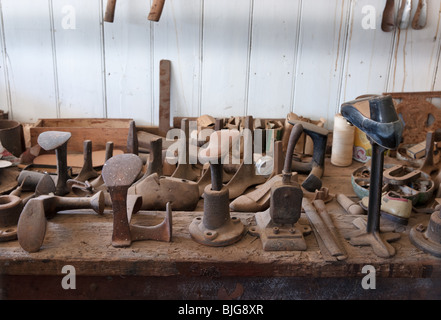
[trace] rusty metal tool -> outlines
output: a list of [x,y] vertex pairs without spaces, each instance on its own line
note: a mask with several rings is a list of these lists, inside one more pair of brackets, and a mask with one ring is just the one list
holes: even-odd
[[30,200],[25,206],[26,210],[23,210],[20,216],[17,226],[17,235],[18,241],[21,247],[26,251],[31,253],[39,251],[43,243],[46,232],[47,222],[45,215],[44,209],[44,205],[42,201],[35,198]]
[[104,17],[104,21],[107,22],[113,23],[114,21],[115,10],[116,4],[116,0],[107,0],[107,3]]
[[397,26],[401,29],[407,29],[410,23],[410,20],[412,8],[412,0],[401,0],[401,5],[398,12],[397,19]]
[[93,168],[92,153],[92,141],[90,140],[85,140],[83,143],[83,153],[84,159],[83,166],[80,172],[74,180],[81,181],[83,182],[90,179],[98,177],[98,172]]
[[147,165],[145,176],[148,176],[154,173],[156,173],[159,177],[163,175],[163,168],[162,147],[162,138],[157,138],[150,141],[150,154]]
[[307,247],[304,236],[310,233],[311,229],[309,226],[300,224],[298,221],[301,215],[301,211],[303,192],[298,183],[292,179],[292,159],[295,146],[303,132],[303,126],[300,124],[295,124],[290,133],[284,167],[282,173],[282,181],[276,183],[272,186],[271,191],[270,207],[265,211],[256,213],[255,216],[257,226],[250,228],[250,234],[260,237],[265,251],[305,251]]
[[210,164],[211,180],[211,184],[206,186],[204,193],[204,212],[203,217],[196,217],[191,223],[189,227],[189,231],[193,240],[204,245],[217,247],[230,245],[240,240],[246,232],[246,229],[238,217],[231,217],[229,206],[229,189],[223,185],[222,179],[223,169],[223,165],[220,160],[222,153],[220,146],[217,148],[211,148],[207,151],[204,149],[200,156],[204,162],[208,161]]
[[382,18],[381,29],[385,32],[389,32],[394,30],[395,28],[395,0],[386,0],[386,4],[384,9],[383,12]]
[[313,151],[312,160],[306,163],[293,160],[292,169],[300,173],[306,173],[308,174],[307,178],[303,181],[302,186],[306,190],[312,192],[322,187],[322,183],[321,179],[323,175],[325,162],[326,148],[329,131],[326,129],[310,123],[298,120],[290,120],[289,124],[302,124],[303,130],[313,141]]
[[137,155],[139,154],[139,145],[137,131],[136,125],[135,121],[131,120],[129,126],[129,130],[127,140],[127,153],[131,153]]
[[42,133],[38,137],[38,144],[45,150],[49,151],[55,149],[57,160],[57,177],[56,190],[55,194],[61,196],[66,195],[70,191],[66,183],[68,179],[72,178],[68,175],[67,158],[67,145],[68,141],[71,137],[71,132],[51,131],[47,131]]
[[39,172],[26,169],[25,169],[23,170],[22,170],[17,178],[17,181],[20,186],[22,191],[35,191],[36,187],[38,184],[41,178],[46,174],[48,174],[54,182],[55,184],[57,180],[57,176],[53,174],[49,174],[48,172]]
[[0,195],[0,242],[11,241],[17,239],[17,225],[21,212],[23,208],[23,202],[19,196],[9,194],[11,195]]
[[441,213],[439,209],[431,214],[430,218],[428,223],[419,224],[413,227],[410,232],[409,237],[412,243],[418,248],[425,252],[435,256],[441,258]]
[[[100,190],[107,191],[107,189],[105,185],[101,173],[96,178],[89,182],[87,180],[83,182],[73,179],[68,179],[67,184],[68,188],[77,196],[86,196],[91,195],[95,193]],[[113,156],[113,150],[114,144],[111,140],[106,143],[105,158],[105,162]]]
[[[322,237],[330,239],[323,241],[325,245],[331,247],[330,253],[338,259],[339,261],[347,259],[347,253],[342,243],[340,234],[332,220],[332,218],[327,210],[325,202],[322,200],[314,200],[313,203],[314,207],[317,209],[318,215],[316,215],[310,211],[307,218],[312,218],[320,224],[320,218],[323,222],[325,227],[329,232],[325,231],[325,233],[320,233],[322,240],[326,240]],[[318,231],[318,226],[316,226]],[[322,229],[322,227],[319,228]]]
[[440,170],[440,166],[435,164],[435,158],[434,160],[435,150],[435,142],[441,141],[441,129],[436,129],[438,130],[432,131],[432,130],[427,132],[426,137],[425,158],[423,163],[419,169],[420,170],[426,173],[432,177],[436,177]]
[[[136,196],[128,195],[128,189],[135,180],[141,171],[142,167],[142,160],[137,156],[133,154],[122,154],[113,157],[106,162],[103,168],[102,175],[111,197],[114,219],[113,224],[112,245],[115,247],[129,247],[132,241],[143,240],[171,241],[172,231],[172,215],[170,202],[166,206],[166,216],[162,223],[156,226],[144,226],[131,224],[131,216],[142,208],[142,197],[138,195]],[[126,170],[120,170],[123,165]]]
[[414,17],[412,21],[412,28],[416,30],[420,30],[424,28],[426,26],[427,20],[427,0],[419,0],[416,12],[415,11]]
[[[384,152],[389,149],[397,149],[400,143],[403,130],[403,124],[398,116],[391,95],[383,96],[372,96],[351,101],[342,104],[341,109],[341,114],[351,123],[365,133],[372,145],[372,150],[371,171],[369,189],[368,219],[365,231],[357,236],[351,238],[350,243],[353,245],[367,245],[371,246],[375,254],[381,257],[386,258],[392,257],[396,252],[395,248],[388,243],[388,237],[382,237],[380,233],[380,211],[382,192],[384,157]],[[365,111],[366,102],[368,102],[368,112]]]
[[91,197],[66,197],[50,195],[41,195],[35,198],[43,202],[45,210],[45,214],[46,218],[50,219],[54,217],[57,212],[68,210],[81,209],[91,209],[101,216],[104,212],[104,195],[103,191],[99,191]]
[[99,214],[103,214],[104,210],[104,196],[101,191],[92,197],[86,197],[80,198],[43,195],[29,200],[24,207],[20,215],[17,226],[17,237],[20,245],[26,252],[35,252],[39,251],[43,243],[45,237],[47,224],[47,219],[53,218],[58,211],[77,209],[92,209]]
[[[166,210],[165,217],[161,223],[155,226],[146,226],[138,225],[131,223],[132,213],[137,212],[136,209],[132,210],[130,209],[130,205],[128,205],[128,218],[130,225],[131,241],[150,240],[170,242],[172,239],[172,204],[167,202],[165,212]],[[138,199],[142,199],[140,196]]]
[[165,0],[153,0],[153,2],[148,16],[148,20],[152,21],[157,22],[159,21],[162,13],[165,2]]
[[258,185],[263,183],[268,180],[268,175],[261,175],[256,173],[256,169],[253,157],[254,152],[253,131],[253,116],[246,116],[244,123],[244,147],[243,158],[238,169],[229,182],[225,185],[229,192],[229,198],[230,200],[234,199],[243,194],[245,190],[251,186]]
[[140,173],[143,165],[142,161],[137,155],[131,154],[121,154],[111,158],[103,165],[102,176],[104,181],[109,191],[112,203],[113,215],[113,224],[112,245],[115,247],[126,247],[131,245],[131,238],[130,229],[127,211],[127,194],[128,190]]

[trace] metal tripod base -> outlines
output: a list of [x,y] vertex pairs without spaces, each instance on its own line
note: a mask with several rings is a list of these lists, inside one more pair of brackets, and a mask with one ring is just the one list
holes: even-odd
[[366,222],[362,219],[354,219],[354,224],[362,231],[356,235],[350,238],[349,243],[354,246],[371,246],[375,254],[380,257],[385,258],[390,258],[396,254],[395,248],[388,243],[400,239],[400,234],[392,232],[379,233],[379,231],[371,232],[366,232]]
[[307,250],[306,242],[303,236],[311,233],[311,227],[307,225],[303,225],[298,222],[292,225],[286,225],[282,226],[274,223],[271,218],[269,209],[265,211],[256,213],[255,216],[257,226],[250,228],[249,233],[260,238],[261,239],[264,251],[303,251]]
[[196,217],[192,222],[189,227],[189,231],[193,240],[199,243],[204,245],[217,247],[230,245],[238,241],[242,238],[246,231],[245,226],[241,222],[239,218],[235,217],[231,217],[231,219],[220,227],[216,229],[209,229],[204,225],[202,217]]

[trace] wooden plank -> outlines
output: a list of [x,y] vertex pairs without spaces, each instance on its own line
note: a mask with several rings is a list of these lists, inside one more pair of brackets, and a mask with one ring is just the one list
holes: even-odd
[[[397,30],[394,55],[390,65],[391,71],[387,91],[391,92],[404,91],[428,91],[433,90],[433,83],[438,63],[437,58],[439,54],[440,38],[439,40],[440,26],[440,15],[441,5],[439,1],[427,1],[427,24],[422,30],[413,30],[410,25],[408,29]],[[416,9],[417,1],[413,2],[413,13]]]
[[[339,107],[343,102],[353,100],[359,96],[366,94],[382,94],[387,87],[389,74],[389,67],[393,48],[394,32],[382,32],[381,27],[382,15],[385,4],[383,0],[362,0],[353,2],[349,24],[349,31],[342,89]],[[365,20],[365,24],[373,24],[375,29],[366,28],[363,24],[364,19],[369,19],[371,14],[376,21],[371,21]],[[362,11],[364,7],[366,11]]]
[[170,95],[171,73],[171,60],[160,60],[160,73],[159,75],[160,79],[159,116],[159,131],[160,135],[165,137],[170,128]]
[[220,2],[215,0],[209,0],[204,2],[203,52],[201,109],[200,114],[208,114],[215,117],[245,116],[248,96],[249,53],[250,47],[250,22],[249,15],[251,11],[251,1],[239,1],[229,0]]
[[[59,275],[63,266],[68,264],[75,267],[77,276],[141,276],[184,277],[215,275],[220,278],[237,277],[276,277],[347,278],[363,278],[361,271],[364,265],[372,265],[376,271],[376,278],[437,279],[441,278],[441,260],[423,252],[412,245],[407,234],[411,227],[429,219],[427,214],[413,213],[407,226],[395,226],[396,232],[400,232],[401,238],[392,244],[398,251],[394,257],[387,259],[377,257],[369,247],[356,247],[349,244],[346,238],[357,230],[353,224],[354,219],[367,216],[347,215],[334,198],[326,207],[341,235],[340,239],[348,255],[348,259],[337,263],[329,263],[325,261],[313,233],[306,236],[307,250],[300,252],[268,252],[262,250],[262,245],[259,239],[247,233],[238,243],[220,249],[201,245],[192,240],[187,227],[195,217],[203,215],[201,211],[173,213],[173,237],[171,242],[139,241],[126,248],[115,248],[110,245],[114,218],[109,207],[103,215],[97,215],[89,210],[76,210],[57,214],[53,219],[49,220],[43,246],[39,252],[28,254],[21,249],[17,241],[5,242],[0,244],[0,272],[3,276],[12,275]],[[141,212],[133,217],[133,223],[145,225],[156,225],[164,218],[164,212]],[[248,227],[255,224],[254,213],[231,213],[240,219]],[[340,182],[333,178],[337,173],[333,173],[323,178],[323,184],[331,190]],[[307,218],[303,213],[299,222],[304,225],[309,223]],[[339,171],[339,167],[334,167],[334,171]]]
[[295,74],[295,66],[297,49],[298,23],[300,16],[300,1],[285,0],[274,2],[263,0],[254,1],[252,28],[252,34],[249,79],[249,91],[247,113],[256,117],[268,117],[268,111],[271,110],[271,117],[279,117],[284,118],[291,111],[293,82]]
[[37,145],[38,137],[42,132],[49,131],[59,131],[70,132],[72,135],[68,143],[67,150],[71,152],[83,153],[83,142],[86,140],[92,140],[92,150],[105,150],[106,143],[110,141],[114,142],[114,148],[126,151],[130,123],[131,119],[87,119],[83,118],[77,119],[66,119],[41,119],[36,126],[30,128],[31,145]]
[[319,0],[317,1],[303,1],[302,6],[299,45],[299,51],[297,61],[297,66],[293,112],[299,115],[316,120],[323,116],[327,121],[325,125],[328,129],[333,127],[334,116],[338,109],[339,97],[339,89],[341,81],[346,39],[346,29],[349,7],[349,1],[335,1]]
[[101,1],[59,0],[53,2],[53,18],[55,30],[55,45],[59,98],[59,117],[66,118],[84,117],[88,118],[105,117],[105,96],[104,73],[102,55],[103,45],[101,35],[101,14],[100,9]]
[[[48,0],[24,0],[19,2],[12,0],[2,1],[2,10],[5,42],[8,80],[11,92],[11,117],[16,121],[33,123],[40,117],[56,117],[56,98],[54,80],[53,55],[52,48]],[[33,14],[24,14],[24,11]]]
[[160,21],[152,23],[152,40],[153,52],[151,57],[151,61],[154,69],[152,75],[154,93],[153,108],[152,112],[154,125],[158,125],[160,120],[159,110],[160,100],[160,83],[159,74],[160,60],[166,59],[171,61],[171,73],[170,92],[171,96],[170,105],[170,112],[172,116],[176,116],[195,117],[199,116],[200,108],[201,72],[202,58],[201,54],[202,36],[203,0],[188,0],[184,1],[174,0],[167,0],[162,13]]
[[146,16],[149,10],[149,1],[139,0],[132,0],[128,1],[116,1],[115,18],[113,23],[104,22],[103,26],[104,30],[106,85],[110,90],[106,90],[107,112],[109,118],[134,118],[137,125],[152,125],[153,93],[152,89],[153,79],[156,75],[151,64],[151,55],[152,45],[150,39],[151,25],[147,20]]

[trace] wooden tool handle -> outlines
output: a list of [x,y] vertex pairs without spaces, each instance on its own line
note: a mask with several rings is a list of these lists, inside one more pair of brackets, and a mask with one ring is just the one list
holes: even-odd
[[416,12],[415,12],[413,21],[412,22],[412,28],[416,30],[419,30],[425,27],[426,23],[427,15],[427,4],[425,0],[419,0]]
[[161,16],[165,1],[166,0],[153,0],[152,6],[151,7],[150,12],[148,16],[148,20],[158,22]]
[[104,21],[113,23],[114,19],[115,9],[116,4],[116,0],[107,0],[107,4],[104,17]]
[[392,31],[395,27],[394,18],[394,10],[395,5],[394,0],[387,0],[383,13],[383,15],[381,27],[384,32],[388,32]]

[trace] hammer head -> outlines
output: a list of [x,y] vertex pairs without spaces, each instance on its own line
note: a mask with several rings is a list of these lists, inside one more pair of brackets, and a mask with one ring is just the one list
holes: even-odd
[[119,154],[109,159],[104,165],[102,171],[102,177],[107,187],[129,186],[133,183],[140,173],[142,169],[143,163],[140,157],[134,154]]

